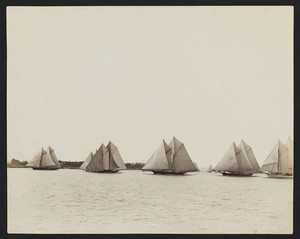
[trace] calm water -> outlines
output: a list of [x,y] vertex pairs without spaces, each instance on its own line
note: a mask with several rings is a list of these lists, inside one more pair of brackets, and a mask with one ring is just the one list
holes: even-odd
[[185,176],[155,175],[149,172],[135,171],[125,171],[115,174],[106,174],[88,173],[82,170],[62,169],[54,171],[38,171],[30,169],[8,169],[8,232],[47,233],[174,233],[291,233],[293,224],[293,179],[273,179],[260,175],[249,177],[226,177],[212,173],[203,172],[186,174]]

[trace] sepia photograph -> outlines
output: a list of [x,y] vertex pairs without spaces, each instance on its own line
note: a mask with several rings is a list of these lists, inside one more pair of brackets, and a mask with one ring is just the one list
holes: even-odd
[[293,234],[294,156],[294,6],[280,6],[10,6],[6,7],[7,41],[7,233],[12,234],[223,234]]

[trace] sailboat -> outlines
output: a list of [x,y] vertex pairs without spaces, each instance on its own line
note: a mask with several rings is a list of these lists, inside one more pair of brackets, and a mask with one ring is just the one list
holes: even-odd
[[293,178],[293,144],[291,140],[292,139],[288,139],[287,143],[285,146],[279,139],[278,141],[268,156],[263,163],[261,168],[259,170],[263,171],[267,173],[269,177],[280,178]]
[[127,169],[122,159],[117,147],[110,141],[108,145],[105,147],[103,143],[97,151],[96,151],[95,155],[91,156],[91,157],[90,161],[84,169],[88,172],[109,173],[115,173],[119,171],[119,170],[123,170]]
[[199,171],[193,162],[188,154],[184,144],[174,137],[168,146],[164,140],[163,141],[147,162],[142,169],[144,171],[151,171],[155,174],[180,174],[182,175],[188,172]]
[[61,167],[56,157],[54,150],[49,146],[46,150],[42,147],[41,149],[34,157],[26,166],[28,167],[32,167],[35,170],[56,170],[60,168],[62,168]]
[[234,141],[230,146],[225,154],[219,162],[214,169],[214,171],[222,173],[225,177],[225,175],[234,176],[251,176],[253,173],[253,167],[250,162],[248,158],[245,150],[243,146],[239,148]]
[[93,156],[93,152],[91,152],[80,167],[80,169],[85,170],[87,166],[90,162]]

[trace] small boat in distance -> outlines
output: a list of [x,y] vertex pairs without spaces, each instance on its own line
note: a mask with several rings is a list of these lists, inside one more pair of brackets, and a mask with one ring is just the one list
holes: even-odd
[[[220,161],[216,166],[214,169],[214,171],[222,173],[225,177],[226,175],[231,176],[252,176],[254,172],[258,172],[258,170],[253,167],[248,157],[245,149],[245,145],[242,140],[239,146],[239,148],[235,143],[235,142],[232,143],[227,151]],[[249,156],[252,151],[253,156],[254,156],[252,149],[249,153]],[[255,157],[251,160],[256,161]],[[249,151],[251,147],[249,145],[248,151]]]
[[150,158],[142,169],[144,171],[151,171],[155,174],[173,174],[182,175],[188,172],[199,171],[193,162],[188,154],[184,144],[174,137],[168,146],[165,141],[162,142],[157,149]]
[[35,170],[56,170],[60,168],[62,168],[61,167],[56,157],[54,150],[49,146],[45,151],[43,147],[41,149],[35,156],[35,157],[25,166],[30,167]]
[[277,178],[293,178],[293,143],[292,141],[289,137],[285,145],[279,140],[273,148],[271,152],[268,156],[263,163],[261,168],[260,170],[267,173],[266,174],[270,177]]
[[84,169],[88,172],[107,173],[115,173],[119,171],[119,170],[123,170],[127,169],[122,159],[117,147],[110,141],[106,148],[103,144],[102,144],[98,150],[97,149],[95,155],[90,155],[90,160],[88,156],[87,161],[89,161]]
[[212,172],[213,170],[213,168],[211,164],[210,163],[208,170],[208,172]]

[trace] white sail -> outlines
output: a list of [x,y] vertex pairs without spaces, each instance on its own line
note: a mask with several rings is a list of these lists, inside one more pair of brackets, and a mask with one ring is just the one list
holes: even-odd
[[214,169],[217,171],[225,171],[234,172],[238,171],[238,164],[236,155],[240,152],[240,151],[234,142],[232,143],[228,149],[225,154],[219,162],[215,167]]
[[108,170],[110,169],[109,158],[109,150],[103,145],[103,150],[104,148],[105,147],[105,151],[102,153],[104,153],[103,156],[103,164],[104,170]]
[[209,172],[212,172],[213,168],[211,164],[209,166],[209,170],[208,168]]
[[278,173],[278,169],[279,153],[278,154],[279,148],[279,144],[277,143],[273,148],[272,150],[263,163],[261,168],[259,169],[262,171],[267,171],[271,173]]
[[110,141],[107,146],[107,148],[109,151],[110,156],[110,160],[113,160],[118,169],[124,169],[122,170],[127,169],[127,168],[124,163],[117,147]]
[[260,167],[253,152],[252,147],[250,146],[242,140],[241,139],[241,144],[242,144],[246,152],[248,159],[250,162],[254,170],[254,172],[259,172]]
[[293,163],[294,159],[293,142],[290,138],[288,138],[285,144],[288,149],[288,169],[289,167],[288,174],[289,174],[293,175],[294,161]]
[[278,173],[283,174],[287,174],[289,173],[288,160],[288,149],[279,139],[278,145],[279,143],[279,148],[278,152],[279,154],[279,158]]
[[238,147],[240,151],[237,156],[238,168],[238,172],[247,172],[251,173],[253,170],[253,168],[249,160],[248,159],[246,152],[242,144]]
[[103,144],[102,144],[99,149],[92,158],[88,165],[86,166],[86,170],[88,171],[95,172],[99,172],[104,171],[103,159],[103,155],[105,154],[107,150]]
[[244,173],[242,172],[251,173],[252,173],[256,171],[253,167],[248,158],[246,151],[242,142],[241,142],[238,147],[240,151],[238,159],[238,172]]
[[50,156],[52,160],[55,164],[56,166],[60,168],[61,166],[57,159],[54,149],[49,146],[48,149],[48,150],[50,154]]
[[150,170],[148,171],[157,170],[169,170],[169,161],[170,161],[167,157],[167,153],[169,153],[170,155],[171,149],[167,144],[166,144],[164,140],[163,141],[147,162],[142,169],[143,170]]
[[31,167],[40,167],[40,163],[42,156],[42,154],[44,151],[42,147],[41,149],[34,157],[31,161],[30,160],[26,166]]
[[85,170],[86,166],[89,164],[93,156],[93,153],[91,152],[80,167],[80,169]]
[[48,148],[47,150],[43,150],[41,162],[40,167],[47,167],[56,165],[51,158],[50,153]]
[[179,172],[198,171],[200,170],[198,170],[188,154],[186,149],[183,143],[178,140],[177,138],[173,137],[173,138],[169,145],[171,147],[173,156],[173,171],[177,173]]

